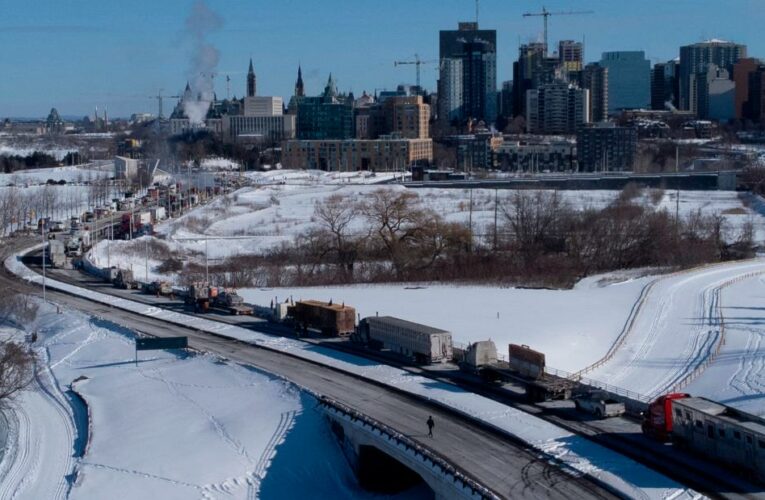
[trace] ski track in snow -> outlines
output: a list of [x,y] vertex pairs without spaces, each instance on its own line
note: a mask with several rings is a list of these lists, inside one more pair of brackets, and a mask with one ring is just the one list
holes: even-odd
[[[612,358],[590,372],[587,377],[597,380],[608,380],[609,384],[641,394],[650,399],[667,392],[679,390],[701,373],[713,359],[722,341],[724,319],[721,313],[723,290],[741,280],[765,273],[761,261],[747,264],[714,266],[659,278],[649,294],[644,298],[637,324],[628,334],[623,346],[617,350]],[[743,394],[757,393],[765,388],[759,380],[757,367],[762,368],[765,362],[753,354],[760,348],[761,333],[751,332],[746,355],[739,360],[739,370],[729,380]],[[695,293],[690,304],[687,299]]]

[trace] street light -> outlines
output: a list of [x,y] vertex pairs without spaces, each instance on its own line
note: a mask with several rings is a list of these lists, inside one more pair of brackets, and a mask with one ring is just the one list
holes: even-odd
[[42,264],[42,277],[43,301],[46,302],[46,268],[45,264],[46,254],[45,223],[45,220],[43,220],[41,231],[42,239],[43,243]]

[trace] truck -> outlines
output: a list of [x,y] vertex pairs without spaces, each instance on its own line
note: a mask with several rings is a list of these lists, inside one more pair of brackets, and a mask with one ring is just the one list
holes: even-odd
[[469,344],[464,353],[464,358],[460,364],[460,367],[467,371],[479,372],[485,366],[495,365],[498,360],[497,350],[494,342],[490,340],[479,341]]
[[355,332],[355,325],[356,313],[354,308],[343,304],[334,304],[330,299],[330,303],[313,300],[297,301],[293,306],[289,306],[289,315],[297,325],[305,331],[309,328],[320,330],[324,335],[341,336],[346,336]]
[[213,298],[213,306],[225,310],[231,314],[236,315],[253,315],[253,308],[244,304],[244,299],[235,292],[223,290],[221,291]]
[[63,240],[56,239],[49,240],[48,253],[48,259],[52,267],[59,268],[64,268],[67,262],[66,253],[66,248]]
[[362,339],[366,341],[370,347],[388,350],[391,353],[411,359],[418,363],[427,364],[450,361],[453,356],[453,346],[451,333],[441,329],[389,316],[374,316],[365,318],[359,323],[359,333]]
[[188,286],[185,302],[194,307],[195,311],[205,312],[209,310],[211,299],[211,287],[206,283],[195,283]]
[[169,282],[165,281],[160,281],[156,280],[149,283],[143,284],[143,291],[149,294],[167,296],[173,296],[173,290],[172,286]]
[[573,398],[574,403],[577,410],[595,415],[598,419],[623,415],[626,411],[625,404],[612,398],[604,391],[591,391],[587,393],[578,395]]
[[115,287],[125,289],[138,289],[138,282],[134,279],[133,272],[130,270],[119,269],[117,273],[113,283]]
[[662,442],[666,442],[670,441],[673,428],[672,403],[675,400],[684,399],[691,396],[685,393],[669,393],[658,398],[649,405],[647,410],[643,415],[643,420],[641,424],[641,429],[644,434],[657,440]]

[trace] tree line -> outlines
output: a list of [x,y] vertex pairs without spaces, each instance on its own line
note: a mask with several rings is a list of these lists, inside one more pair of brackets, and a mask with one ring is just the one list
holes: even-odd
[[[696,211],[684,217],[656,207],[664,194],[660,191],[652,191],[653,203],[646,202],[643,190],[629,185],[617,198],[602,207],[575,208],[556,191],[515,191],[497,201],[497,223],[492,227],[473,227],[467,220],[452,221],[426,206],[415,192],[378,189],[362,200],[333,195],[314,205],[315,227],[287,244],[261,255],[236,256],[209,268],[217,282],[233,286],[286,286],[419,281],[477,282],[561,287],[569,286],[587,275],[620,269],[646,267],[685,268],[705,263],[753,256],[753,227],[750,221],[739,228],[730,228],[722,215]],[[192,275],[202,273],[200,267],[190,263],[185,270]]]

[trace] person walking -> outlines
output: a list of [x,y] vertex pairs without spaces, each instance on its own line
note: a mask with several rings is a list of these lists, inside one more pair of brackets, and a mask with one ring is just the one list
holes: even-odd
[[428,436],[432,438],[433,436],[434,421],[432,416],[429,416],[428,421],[427,419],[428,432]]

